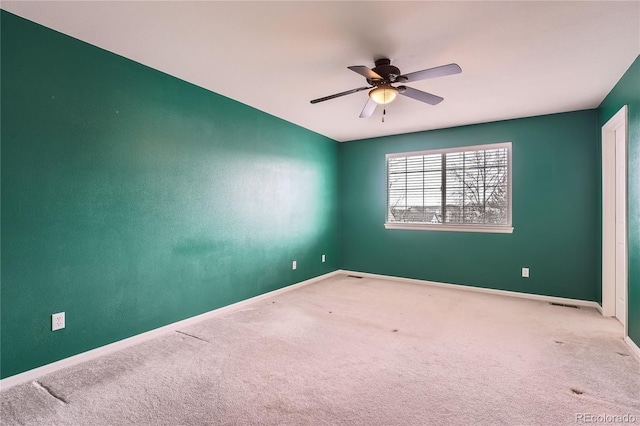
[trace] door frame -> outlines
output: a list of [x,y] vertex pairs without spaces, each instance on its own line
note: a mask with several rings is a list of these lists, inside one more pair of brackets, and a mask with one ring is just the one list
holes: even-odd
[[[615,210],[616,192],[616,145],[615,134],[616,130],[622,130],[625,136],[625,163],[627,159],[628,145],[628,108],[625,104],[602,128],[602,312],[603,316],[615,316],[616,306],[615,260],[616,240],[615,228],[616,224]],[[625,336],[628,336],[628,273],[625,287]],[[625,197],[628,201],[628,195],[626,191],[628,187],[628,169],[625,178]],[[627,241],[625,243],[625,252],[628,253],[628,228],[625,233]],[[628,221],[628,210],[626,216]],[[628,206],[628,202],[624,203]]]

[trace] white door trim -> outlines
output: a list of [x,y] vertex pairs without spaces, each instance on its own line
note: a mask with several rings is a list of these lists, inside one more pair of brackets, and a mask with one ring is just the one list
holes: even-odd
[[[615,316],[616,291],[615,284],[615,246],[616,242],[615,233],[616,168],[615,149],[615,134],[617,130],[622,130],[625,135],[625,144],[628,144],[628,134],[627,123],[628,109],[625,104],[602,128],[602,312],[604,316]],[[629,320],[625,320],[625,336],[628,336],[627,324]],[[628,298],[624,297],[626,301],[628,312]],[[625,288],[628,292],[628,282]]]

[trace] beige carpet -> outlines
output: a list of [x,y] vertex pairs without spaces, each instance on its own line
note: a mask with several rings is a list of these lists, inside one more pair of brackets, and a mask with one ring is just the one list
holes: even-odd
[[214,318],[119,352],[72,367],[0,393],[1,425],[449,425],[572,425],[596,416],[633,416],[640,425],[640,361],[622,341],[622,326],[614,319],[602,317],[595,309],[559,307],[540,302],[412,284],[338,276],[257,302],[250,307]]

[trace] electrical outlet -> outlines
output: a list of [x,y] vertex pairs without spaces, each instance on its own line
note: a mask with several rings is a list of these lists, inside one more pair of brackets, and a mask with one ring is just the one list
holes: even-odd
[[52,331],[54,331],[65,328],[65,312],[59,312],[61,313],[52,314]]
[[323,253],[322,258],[322,263],[325,263],[326,259],[325,255]]
[[297,262],[294,260],[292,264],[292,269],[295,270],[296,270],[297,266]]
[[528,278],[529,276],[529,268],[525,267],[523,267],[522,270],[522,277]]

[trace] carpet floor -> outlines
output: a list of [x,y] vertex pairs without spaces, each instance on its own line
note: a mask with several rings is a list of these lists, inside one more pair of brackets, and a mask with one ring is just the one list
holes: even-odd
[[595,309],[555,306],[542,302],[445,288],[339,275],[269,298],[114,353],[39,378],[0,392],[1,425],[404,425],[573,425],[627,419],[640,424],[640,361],[622,340],[622,325],[615,319],[602,317]]

